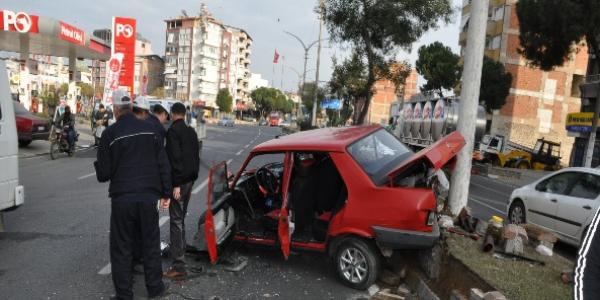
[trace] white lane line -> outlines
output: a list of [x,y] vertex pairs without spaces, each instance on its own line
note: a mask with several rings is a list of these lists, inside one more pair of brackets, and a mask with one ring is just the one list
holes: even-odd
[[[109,263],[103,267],[98,273],[100,275],[107,275],[111,274],[111,264]],[[159,227],[161,227],[169,221],[170,217],[168,216],[161,216],[159,220]]]
[[469,200],[473,201],[479,204],[495,211],[499,213],[503,216],[505,216],[505,212],[494,207],[472,197],[470,197]]
[[244,150],[245,149],[249,147],[249,144],[248,144],[244,146]]
[[90,177],[94,176],[97,174],[94,172],[92,173],[78,177],[78,180],[80,180]]
[[208,178],[206,179],[197,187],[192,191],[192,194],[196,194],[200,192],[203,188],[205,188],[208,183]]
[[507,196],[511,196],[508,194],[506,194],[498,191],[498,190],[491,188],[488,187],[474,182],[472,182],[471,185],[481,188],[485,189],[492,192]]
[[241,150],[240,150],[234,155],[239,156],[244,150],[243,149]]

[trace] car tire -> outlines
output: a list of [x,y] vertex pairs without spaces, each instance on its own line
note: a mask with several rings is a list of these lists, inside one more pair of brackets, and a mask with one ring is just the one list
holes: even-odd
[[373,244],[363,239],[355,238],[348,238],[341,243],[335,252],[334,259],[334,264],[339,278],[345,285],[358,290],[365,290],[375,283],[381,269],[381,256]]
[[515,199],[517,200],[514,200],[509,209],[508,218],[510,223],[513,224],[525,224],[526,222],[526,215],[525,208],[523,202],[519,199]]
[[20,140],[18,141],[19,147],[26,147],[31,144],[32,140]]

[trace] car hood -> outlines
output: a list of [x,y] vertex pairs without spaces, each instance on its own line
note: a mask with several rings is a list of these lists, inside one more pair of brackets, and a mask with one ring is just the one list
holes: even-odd
[[464,137],[457,131],[455,131],[446,136],[432,145],[420,151],[408,159],[404,161],[398,166],[391,171],[388,175],[389,179],[394,177],[419,161],[425,160],[429,167],[438,170],[445,166],[449,161],[453,159],[464,146],[465,142]]

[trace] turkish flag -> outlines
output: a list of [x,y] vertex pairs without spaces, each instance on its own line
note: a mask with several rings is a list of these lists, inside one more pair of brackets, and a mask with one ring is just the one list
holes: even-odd
[[278,63],[279,57],[280,56],[276,49],[275,50],[273,61],[273,63],[276,64]]

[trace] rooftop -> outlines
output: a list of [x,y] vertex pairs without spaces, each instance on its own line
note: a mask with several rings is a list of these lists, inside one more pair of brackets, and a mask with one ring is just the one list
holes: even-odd
[[327,128],[311,130],[283,136],[263,143],[255,147],[252,152],[277,152],[286,150],[301,151],[318,151],[341,152],[345,151],[346,147],[365,136],[373,132],[382,128],[380,125],[372,125],[368,126],[355,126],[349,127]]

